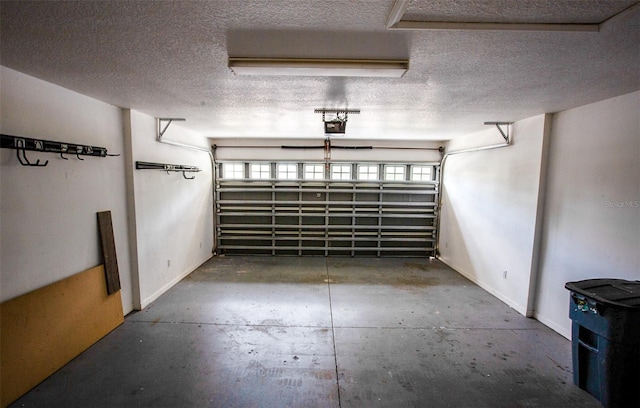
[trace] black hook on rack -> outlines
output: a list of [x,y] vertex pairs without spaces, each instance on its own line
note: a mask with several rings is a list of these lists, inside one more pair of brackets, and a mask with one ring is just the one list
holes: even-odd
[[63,153],[67,152],[68,150],[68,145],[66,144],[61,143],[60,146],[60,157],[64,160],[68,160],[68,158],[64,157]]
[[[44,167],[48,165],[48,159],[41,165],[39,158],[35,163],[31,163],[26,156],[26,145],[24,140],[18,139],[15,141],[16,149],[16,154],[19,161],[21,165],[25,166],[40,167]],[[43,146],[40,141],[40,143],[36,143],[36,150],[43,150]]]
[[103,147],[82,145],[52,141],[35,139],[10,135],[0,134],[0,148],[15,149],[17,157],[21,165],[25,166],[40,167],[48,166],[48,160],[41,164],[39,159],[33,164],[26,156],[26,151],[32,151],[59,154],[61,159],[68,160],[64,153],[75,154],[78,159],[85,161],[79,156],[92,156],[96,157],[119,156],[119,154],[108,154],[107,149]]

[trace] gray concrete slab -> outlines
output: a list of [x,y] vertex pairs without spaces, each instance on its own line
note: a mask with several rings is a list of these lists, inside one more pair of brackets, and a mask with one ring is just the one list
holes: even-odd
[[[541,349],[535,344],[522,342],[515,330],[473,329],[406,329],[335,328],[340,384],[341,407],[571,407],[600,407],[599,403],[571,383],[570,350],[562,339],[542,328],[544,342],[551,342]],[[543,349],[564,349],[561,358],[551,358]]]
[[539,322],[524,317],[461,275],[456,273],[439,261],[426,259],[370,258],[328,259],[328,271],[331,282],[331,296],[335,327],[399,327],[432,328],[530,328],[539,326]]
[[316,327],[331,327],[331,319],[325,259],[321,258],[229,257],[221,257],[210,260],[143,311],[135,313],[127,318],[132,321],[172,322],[276,326]]
[[210,260],[143,311],[127,315],[125,323],[10,406],[15,407],[429,407],[570,407],[591,408],[600,406],[597,400],[571,383],[571,343],[535,320],[523,317],[440,262],[426,259],[220,257]]
[[331,331],[327,329],[280,327],[259,327],[195,324],[127,322],[56,373],[14,404],[15,407],[256,407],[338,407],[335,364]]

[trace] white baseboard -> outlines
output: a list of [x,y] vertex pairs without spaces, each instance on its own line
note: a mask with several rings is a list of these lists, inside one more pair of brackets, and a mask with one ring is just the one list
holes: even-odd
[[550,320],[545,318],[545,317],[538,314],[539,313],[534,313],[534,318],[564,337],[569,340],[571,340],[571,329],[567,330],[565,327],[557,325],[557,324]]
[[480,280],[475,276],[465,271],[461,268],[456,267],[451,261],[445,258],[437,258],[454,270],[468,279],[472,282],[488,292],[492,295],[497,298],[504,303],[524,316],[529,317],[531,313],[527,313],[526,307],[519,304],[512,299],[495,290],[491,286]]
[[167,291],[179,282],[198,268],[205,262],[209,260],[214,255],[212,253],[201,262],[185,271],[177,276],[155,292],[151,295],[141,301],[141,310],[145,309],[147,306],[157,299]]
[[482,288],[526,317],[530,317],[535,319],[567,339],[571,340],[571,330],[557,324],[534,311],[527,311],[525,307],[519,305],[511,299],[499,293],[483,282],[477,279],[478,278],[460,268],[455,267],[450,260],[440,257],[439,259],[448,266]]

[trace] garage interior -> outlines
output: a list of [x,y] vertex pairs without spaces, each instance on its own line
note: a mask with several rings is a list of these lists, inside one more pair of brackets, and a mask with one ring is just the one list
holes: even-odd
[[367,406],[495,407],[600,406],[597,398],[573,383],[568,282],[594,278],[640,279],[640,48],[640,4],[635,1],[319,1],[105,1],[4,1],[0,3],[0,193],[1,406],[10,406],[292,406],[352,407]]

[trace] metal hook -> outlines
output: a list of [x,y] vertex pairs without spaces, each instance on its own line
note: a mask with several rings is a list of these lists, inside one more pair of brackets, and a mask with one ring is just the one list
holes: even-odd
[[186,174],[186,173],[184,170],[182,173],[184,179],[191,180],[195,179],[196,178],[195,176],[191,177],[187,177]]
[[63,143],[61,143],[60,146],[60,157],[64,160],[68,160],[68,158],[64,157],[63,154],[64,152],[65,154],[68,150],[68,145]]
[[[35,163],[31,163],[26,156],[25,144],[23,140],[16,140],[16,146],[17,148],[16,153],[17,157],[21,165],[26,166],[39,167],[43,167],[48,165],[48,159],[41,165],[39,158]],[[22,156],[21,154],[22,151]]]
[[83,151],[83,147],[81,146],[77,146],[76,149],[76,156],[78,159],[79,160],[84,161],[84,159],[80,157],[80,155]]

